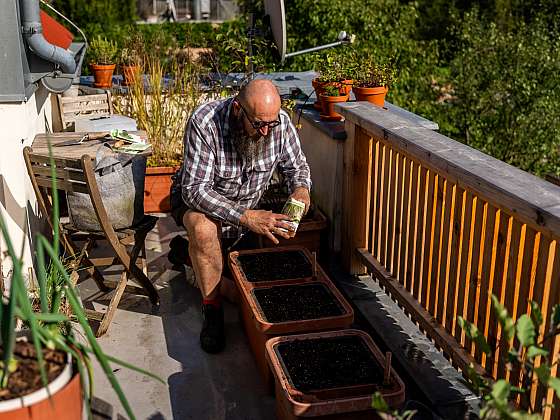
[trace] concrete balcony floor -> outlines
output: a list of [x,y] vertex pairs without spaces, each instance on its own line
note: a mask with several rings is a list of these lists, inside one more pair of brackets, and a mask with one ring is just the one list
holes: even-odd
[[[105,352],[157,374],[166,381],[165,385],[133,371],[113,365],[116,374],[138,419],[198,419],[258,420],[274,418],[274,398],[268,394],[259,375],[235,306],[226,304],[227,348],[220,355],[209,355],[202,351],[199,345],[199,333],[201,325],[200,296],[199,290],[189,285],[183,272],[172,270],[167,258],[168,243],[180,230],[170,217],[162,217],[146,241],[148,253],[150,277],[158,287],[161,301],[159,309],[153,309],[147,298],[133,295],[124,295],[109,330],[99,341]],[[126,414],[99,366],[95,366],[94,373],[95,396],[112,406],[113,418]],[[93,282],[88,280],[79,285],[84,298],[97,291]],[[116,280],[121,268],[116,266],[106,270]],[[99,310],[109,300],[96,300],[94,307]]]

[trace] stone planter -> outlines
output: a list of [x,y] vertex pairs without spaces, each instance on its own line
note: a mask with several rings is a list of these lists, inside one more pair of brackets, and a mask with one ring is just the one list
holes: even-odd
[[[398,408],[405,400],[405,385],[395,371],[391,368],[388,382],[383,384],[385,358],[370,337],[362,331],[347,329],[348,330],[296,335],[273,338],[266,343],[266,357],[274,376],[277,418],[281,420],[291,420],[307,418],[330,419],[373,419],[378,418],[371,406],[373,392],[379,391],[391,408]],[[313,387],[313,379],[309,379],[309,373],[321,378],[324,387]],[[295,355],[306,362],[299,366],[294,366],[289,359]],[[365,366],[367,370],[362,369],[358,374],[352,374],[357,366]]]
[[170,212],[171,208],[170,203],[170,198],[171,176],[175,174],[178,169],[177,167],[148,167],[146,170],[144,194],[144,213],[165,213]]

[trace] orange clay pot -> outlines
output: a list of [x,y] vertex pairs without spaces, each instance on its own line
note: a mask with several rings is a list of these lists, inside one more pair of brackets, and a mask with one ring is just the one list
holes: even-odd
[[373,87],[373,88],[353,86],[352,89],[356,97],[356,101],[366,101],[378,106],[383,107],[385,103],[385,97],[387,93],[388,89],[387,87]]

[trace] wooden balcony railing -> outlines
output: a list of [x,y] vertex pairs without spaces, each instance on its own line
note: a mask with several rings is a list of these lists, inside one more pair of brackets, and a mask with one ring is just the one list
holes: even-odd
[[[495,378],[510,378],[515,382],[521,378],[519,371],[509,372],[504,361],[509,344],[503,336],[491,303],[492,294],[496,295],[515,319],[530,311],[529,301],[535,301],[540,305],[545,322],[540,329],[540,337],[549,329],[551,309],[560,299],[560,188],[433,131],[415,126],[384,110],[364,103],[347,103],[338,108],[345,117],[348,136],[344,149],[343,224],[343,255],[348,269],[355,274],[367,271],[373,274],[391,295],[458,368],[464,370],[470,363]],[[480,352],[465,336],[457,322],[459,315],[476,324],[494,350],[490,358]],[[535,382],[531,390],[531,399],[538,406],[555,403],[556,408],[546,411],[546,418],[560,418],[559,401],[551,390],[547,390]],[[559,337],[546,349],[558,357],[560,346]],[[558,375],[557,366],[553,366],[552,375]]]

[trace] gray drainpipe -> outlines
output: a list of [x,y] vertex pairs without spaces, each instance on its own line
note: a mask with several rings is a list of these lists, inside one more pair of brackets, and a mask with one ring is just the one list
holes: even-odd
[[43,35],[43,30],[40,18],[40,11],[39,0],[21,0],[22,8],[22,32],[30,48],[35,54],[44,59],[59,65],[65,74],[73,74],[76,69],[76,63],[72,54],[66,50],[52,44],[47,41]]

